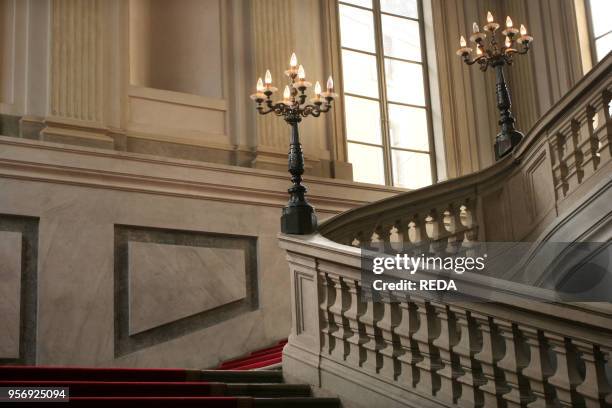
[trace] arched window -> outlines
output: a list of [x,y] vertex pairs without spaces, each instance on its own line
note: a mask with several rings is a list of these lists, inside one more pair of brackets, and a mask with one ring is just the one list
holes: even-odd
[[422,18],[421,0],[340,0],[338,4],[346,131],[349,160],[352,164],[355,181],[415,188],[426,186],[436,180],[433,146],[426,59]]

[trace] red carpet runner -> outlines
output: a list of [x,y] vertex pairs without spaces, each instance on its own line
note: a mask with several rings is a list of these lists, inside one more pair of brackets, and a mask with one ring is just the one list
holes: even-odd
[[217,369],[222,370],[245,370],[260,369],[280,364],[282,360],[282,350],[288,339],[280,340],[275,346],[253,352],[247,356],[227,361],[221,364]]
[[[0,366],[0,387],[34,387],[39,388],[60,387],[69,388],[70,400],[67,406],[98,407],[124,406],[137,407],[208,407],[212,408],[265,407],[339,407],[338,400],[334,398],[312,398],[309,385],[282,384],[282,371],[264,368],[279,368],[282,356],[282,349],[287,340],[283,340],[271,347],[253,352],[246,356],[222,363],[216,370],[108,368],[21,366]],[[66,402],[44,402],[45,407],[67,407]],[[24,407],[31,405],[20,403],[16,406]],[[6,406],[6,402],[0,402],[0,406]]]

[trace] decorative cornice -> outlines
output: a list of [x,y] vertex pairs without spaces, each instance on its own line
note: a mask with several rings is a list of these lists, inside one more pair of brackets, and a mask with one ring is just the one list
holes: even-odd
[[[288,176],[279,172],[260,170],[208,163],[166,158],[126,152],[80,147],[0,136],[0,178],[25,180],[164,195],[283,208],[287,200]],[[361,184],[338,180],[310,177],[306,181],[310,191],[309,197],[319,212],[333,214],[393,195],[403,190],[390,187]]]

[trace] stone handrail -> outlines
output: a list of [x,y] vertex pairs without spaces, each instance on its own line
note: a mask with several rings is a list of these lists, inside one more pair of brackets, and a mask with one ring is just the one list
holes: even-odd
[[457,278],[472,287],[488,285],[495,301],[470,302],[431,298],[420,292],[397,293],[393,303],[375,303],[361,295],[370,288],[362,286],[361,248],[398,252],[452,253],[472,241],[536,241],[551,238],[551,226],[576,214],[576,206],[595,189],[609,188],[612,171],[612,126],[610,110],[612,56],[608,56],[531,129],[524,141],[511,156],[480,172],[387,199],[341,214],[322,224],[319,233],[311,236],[280,236],[280,245],[286,250],[291,273],[292,331],[284,351],[283,370],[288,381],[305,381],[340,395],[345,407],[567,407],[571,406],[600,407],[612,405],[611,370],[608,362],[612,357],[612,315],[609,304],[559,303],[545,289],[493,277],[466,273]]

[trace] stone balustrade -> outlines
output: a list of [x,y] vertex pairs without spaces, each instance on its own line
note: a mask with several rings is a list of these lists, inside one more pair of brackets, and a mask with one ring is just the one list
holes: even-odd
[[[493,300],[471,302],[428,296],[427,292],[393,292],[387,302],[375,302],[363,295],[370,289],[362,279],[362,250],[415,254],[450,254],[469,250],[472,243],[479,241],[551,241],[597,191],[608,191],[612,182],[610,99],[612,92],[612,57],[608,56],[534,126],[513,154],[481,172],[403,194],[340,214],[321,225],[318,233],[311,236],[280,236],[280,245],[287,251],[292,283],[292,332],[284,352],[283,371],[288,380],[302,380],[339,395],[345,407],[603,407],[611,405],[612,309],[609,304],[581,303],[559,303],[544,286],[513,282],[501,276],[469,276],[468,272],[457,279],[488,288]],[[580,221],[585,232],[601,219]]]
[[410,250],[399,246],[403,242],[409,243],[411,248],[418,250],[424,247],[452,252],[458,245],[476,240],[517,241],[537,237],[550,221],[572,205],[601,178],[611,173],[612,123],[610,119],[610,102],[612,94],[612,57],[608,56],[530,130],[526,139],[510,157],[485,170],[463,177],[444,182],[419,190],[406,193],[338,215],[321,226],[318,232],[333,241],[358,247],[379,248],[395,248],[399,251]]
[[462,302],[434,299],[422,293],[395,292],[389,302],[373,302],[363,295],[369,288],[361,283],[360,250],[333,243],[320,236],[311,238],[281,236],[281,244],[288,252],[292,281],[293,329],[284,353],[283,369],[289,380],[309,381],[314,385],[337,392],[348,407],[371,406],[546,407],[604,407],[612,398],[608,364],[612,350],[612,310],[608,305],[548,303],[526,299],[525,294],[546,300],[547,290],[505,281],[505,285],[489,277],[487,282],[500,294],[496,302]]

